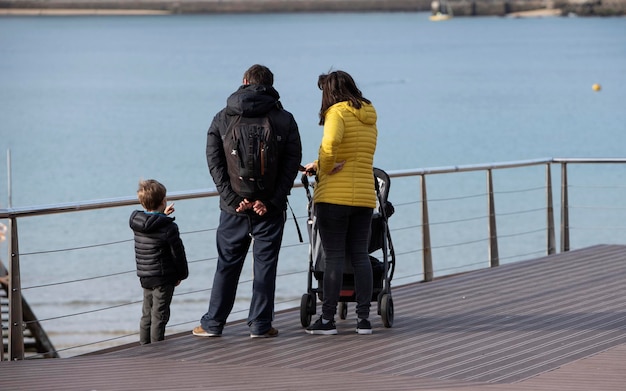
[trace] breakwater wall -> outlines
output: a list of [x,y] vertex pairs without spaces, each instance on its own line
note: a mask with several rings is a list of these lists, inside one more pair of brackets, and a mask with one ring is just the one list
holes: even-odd
[[[155,13],[178,14],[209,13],[245,13],[316,12],[409,12],[430,11],[432,0],[180,0],[176,1],[152,0],[0,0],[0,14],[103,14],[109,11],[119,14]],[[626,15],[626,0],[449,0],[448,4],[452,9],[455,16],[471,16],[488,15],[501,16],[534,10],[557,10],[549,14],[611,16]]]

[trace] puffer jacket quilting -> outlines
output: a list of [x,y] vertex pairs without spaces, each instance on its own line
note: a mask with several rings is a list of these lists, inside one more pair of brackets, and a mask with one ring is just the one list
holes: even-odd
[[[319,150],[317,180],[314,195],[314,201],[318,203],[322,202],[350,206],[376,207],[376,197],[373,170],[373,159],[377,142],[376,112],[372,104],[364,104],[360,109],[356,109],[347,102],[340,102],[330,107],[325,114],[324,133]],[[345,161],[343,168],[335,174],[329,175],[335,163]]]
[[188,277],[188,266],[184,246],[180,236],[178,227],[173,218],[160,213],[151,213],[137,210],[132,212],[129,223],[134,232],[137,274],[144,288],[152,288],[156,286],[167,284],[173,284]]

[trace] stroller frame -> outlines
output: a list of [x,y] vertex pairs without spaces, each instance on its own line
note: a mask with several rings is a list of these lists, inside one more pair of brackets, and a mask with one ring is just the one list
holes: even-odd
[[[377,313],[381,316],[384,327],[392,328],[394,317],[393,299],[391,293],[391,282],[395,267],[395,254],[388,226],[388,219],[394,212],[393,205],[388,200],[390,184],[390,176],[380,168],[374,168],[373,172],[377,198],[377,205],[372,216],[370,241],[368,250],[373,268],[373,288],[372,301],[377,301]],[[323,301],[323,269],[324,257],[320,239],[318,235],[312,195],[307,174],[303,172],[301,180],[308,199],[307,210],[308,210],[307,229],[309,236],[309,262],[307,284],[307,293],[302,295],[300,309],[300,319],[303,327],[308,327],[317,310],[317,298]],[[350,263],[347,259],[343,275],[343,283],[337,309],[340,319],[346,319],[348,310],[348,302],[356,302],[352,269]],[[382,250],[382,262],[370,254]],[[313,284],[314,276],[317,281],[317,288]]]

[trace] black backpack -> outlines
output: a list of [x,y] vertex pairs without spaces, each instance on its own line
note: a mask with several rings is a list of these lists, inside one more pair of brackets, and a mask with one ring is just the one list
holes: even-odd
[[232,189],[239,195],[250,200],[260,199],[271,195],[275,188],[278,168],[277,143],[269,118],[265,117],[248,118],[239,116],[232,123],[224,138],[223,143],[231,185]]

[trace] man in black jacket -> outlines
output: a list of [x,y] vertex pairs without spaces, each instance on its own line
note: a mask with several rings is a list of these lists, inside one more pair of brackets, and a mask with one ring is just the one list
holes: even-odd
[[[302,149],[298,126],[292,114],[283,109],[278,92],[273,87],[273,74],[266,66],[254,65],[244,73],[243,85],[228,98],[226,107],[215,115],[208,131],[206,153],[209,170],[220,196],[220,220],[216,235],[218,258],[208,311],[202,316],[200,326],[194,327],[193,334],[202,337],[220,337],[234,304],[238,282],[247,252],[253,239],[254,274],[253,289],[248,318],[251,338],[275,337],[279,332],[273,327],[275,287],[277,266],[286,218],[287,198],[298,172],[302,156]],[[274,186],[260,190],[255,194],[237,194],[233,181],[242,180],[229,174],[227,155],[235,152],[225,150],[225,139],[230,136],[233,124],[238,123],[241,117],[259,119],[259,126],[269,121],[274,139],[276,163],[272,173]],[[237,172],[231,164],[230,173]]]

